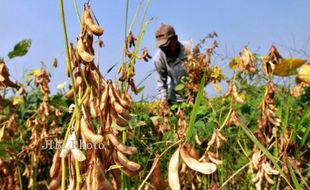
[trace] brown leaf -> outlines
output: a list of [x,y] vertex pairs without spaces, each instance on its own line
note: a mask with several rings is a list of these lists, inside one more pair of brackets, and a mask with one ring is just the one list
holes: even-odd
[[166,189],[164,188],[168,186],[167,185],[166,181],[162,178],[162,173],[159,162],[156,162],[156,164],[153,171],[151,176],[151,180],[155,190],[159,190]]

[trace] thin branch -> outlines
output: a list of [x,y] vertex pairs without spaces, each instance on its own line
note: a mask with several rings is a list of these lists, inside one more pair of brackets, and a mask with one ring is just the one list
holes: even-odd
[[177,145],[182,141],[180,140],[171,145],[166,149],[159,155],[158,154],[154,160],[152,167],[149,172],[148,174],[139,187],[139,189],[137,190],[142,190],[143,186],[151,175],[160,159],[166,152],[176,145]]

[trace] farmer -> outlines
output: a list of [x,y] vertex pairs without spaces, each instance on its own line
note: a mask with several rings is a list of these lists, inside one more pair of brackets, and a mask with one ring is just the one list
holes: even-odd
[[[174,102],[181,102],[185,100],[185,97],[181,94],[183,93],[175,90],[176,85],[179,83],[182,76],[186,75],[186,71],[183,67],[183,62],[185,58],[185,47],[178,41],[178,37],[174,29],[171,25],[165,24],[161,24],[158,28],[155,33],[156,43],[156,47],[159,48],[153,58],[158,76],[157,87],[158,93],[158,97],[159,101],[166,101],[170,104]],[[168,78],[170,78],[169,87],[168,86]]]

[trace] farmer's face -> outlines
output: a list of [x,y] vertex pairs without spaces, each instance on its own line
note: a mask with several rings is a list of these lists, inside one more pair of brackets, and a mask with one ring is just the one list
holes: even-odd
[[177,38],[173,37],[168,40],[170,41],[169,44],[163,47],[160,47],[160,48],[166,55],[166,56],[170,57],[168,56],[176,56],[178,52],[177,51]]

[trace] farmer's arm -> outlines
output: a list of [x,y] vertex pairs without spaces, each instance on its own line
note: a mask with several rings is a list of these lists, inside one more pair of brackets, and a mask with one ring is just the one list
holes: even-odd
[[160,100],[167,100],[168,92],[168,83],[167,85],[168,74],[165,62],[164,61],[160,56],[156,56],[154,57],[155,67],[158,75],[157,84],[157,89],[158,93],[157,98]]

